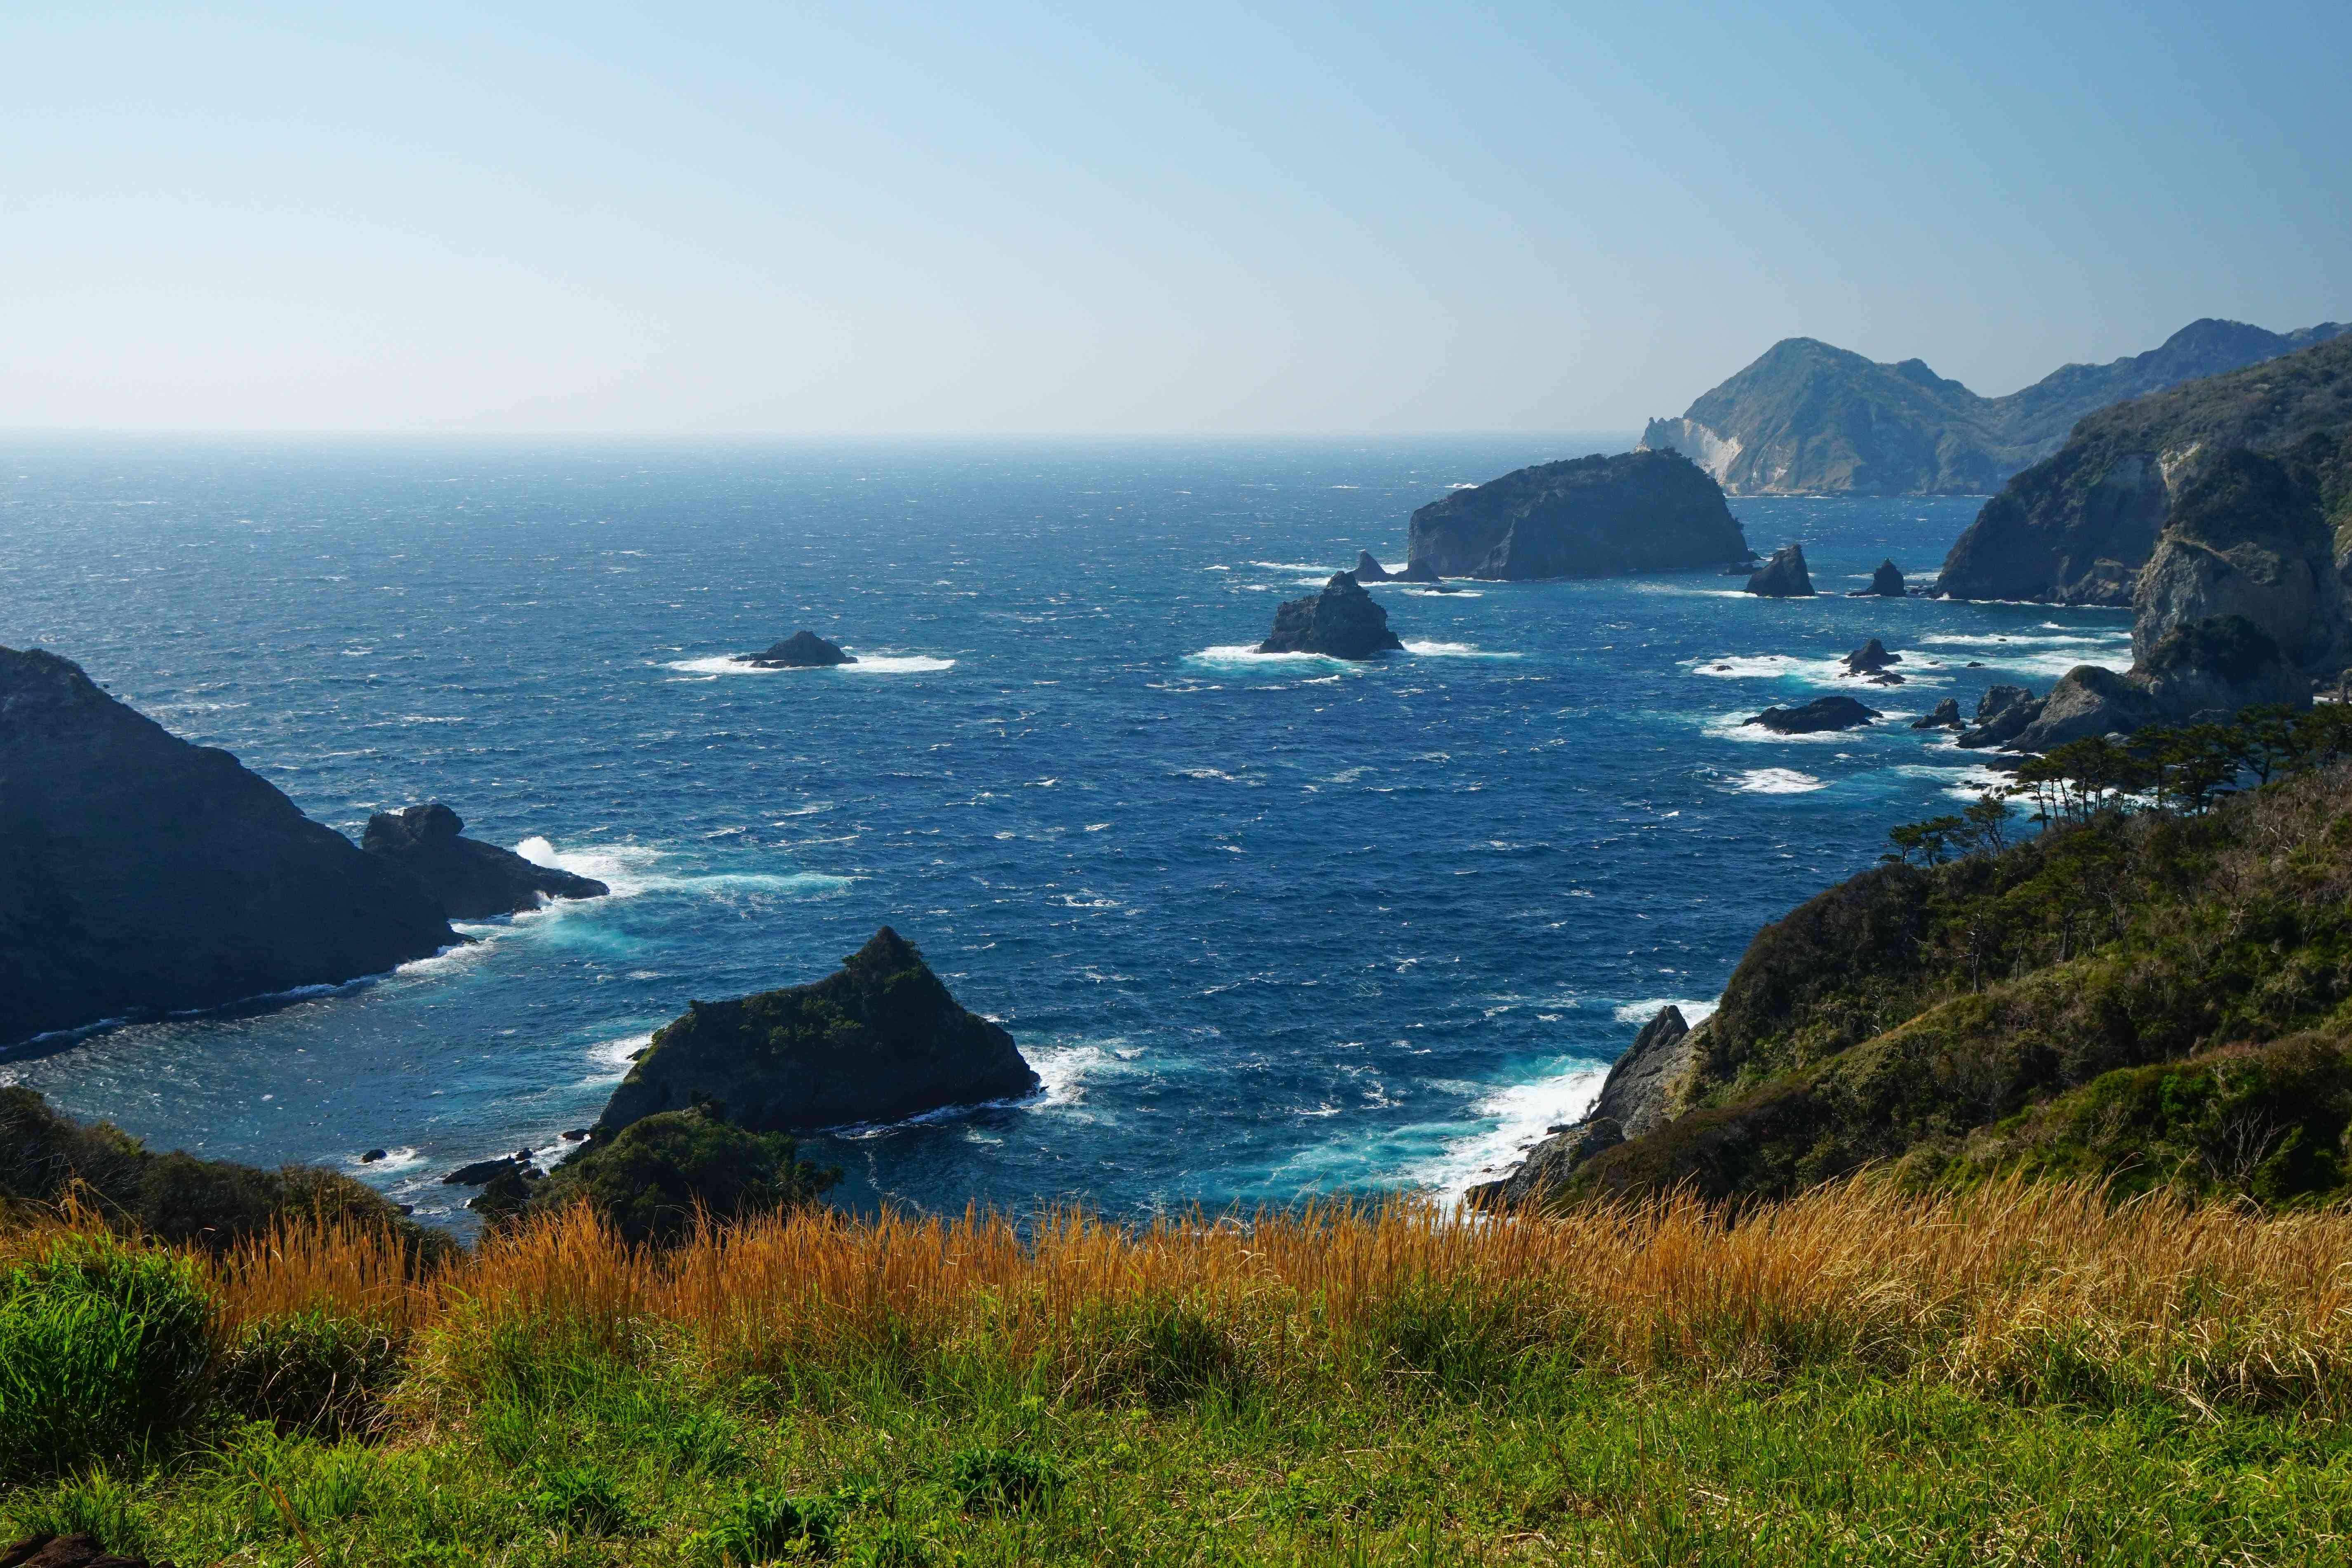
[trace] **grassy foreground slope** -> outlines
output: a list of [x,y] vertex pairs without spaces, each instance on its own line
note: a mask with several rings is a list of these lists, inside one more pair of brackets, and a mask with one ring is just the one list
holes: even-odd
[[0,1537],[89,1529],[116,1551],[206,1564],[1605,1563],[2337,1563],[2352,1561],[2352,1217],[2335,1211],[2275,1215],[2052,1183],[1908,1198],[1882,1184],[1831,1186],[1735,1222],[1690,1200],[1499,1225],[1406,1205],[1120,1231],[1078,1219],[861,1222],[810,1210],[658,1251],[625,1248],[584,1209],[526,1223],[422,1277],[404,1273],[396,1237],[304,1220],[226,1253],[156,1251],[56,1226],[0,1234]]
[[1683,1097],[1694,1109],[1662,1131],[1601,1154],[1578,1174],[1581,1191],[1626,1194],[1690,1184],[1710,1196],[1778,1196],[1884,1162],[1908,1184],[1966,1183],[2011,1170],[2104,1176],[2129,1191],[2158,1184],[2285,1205],[2336,1200],[2352,1176],[2345,1142],[2352,1105],[2352,771],[2337,764],[2228,798],[2203,813],[2112,813],[1940,865],[1885,864],[1822,893],[1759,933],[1730,980]]

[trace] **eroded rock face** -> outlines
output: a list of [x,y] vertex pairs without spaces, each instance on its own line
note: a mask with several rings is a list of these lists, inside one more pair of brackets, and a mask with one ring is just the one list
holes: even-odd
[[1777,733],[1792,734],[1843,730],[1866,725],[1882,715],[1882,710],[1870,708],[1851,697],[1827,696],[1792,708],[1771,707],[1745,722],[1744,726],[1759,726]]
[[1975,750],[2002,744],[2011,741],[2041,717],[2045,703],[2027,688],[1999,683],[1987,689],[1979,701],[1975,724],[1957,738],[1957,745]]
[[1871,584],[1867,588],[1852,591],[1848,596],[1877,596],[1898,597],[1906,596],[1906,589],[1903,574],[1890,559],[1885,561],[1874,570]]
[[1612,1068],[1587,1117],[1533,1145],[1524,1160],[1502,1180],[1475,1186],[1465,1195],[1475,1207],[1507,1209],[1541,1198],[1545,1193],[1560,1187],[1585,1163],[1630,1138],[1642,1136],[1667,1124],[1682,1110],[1684,1090],[1696,1063],[1697,1037],[1677,1007],[1668,1005],[1645,1026]]
[[1266,653],[1304,652],[1352,660],[1369,659],[1386,650],[1401,648],[1403,645],[1388,626],[1386,613],[1350,575],[1337,573],[1318,595],[1283,604],[1278,609],[1274,626],[1258,651]]
[[436,900],[415,878],[303,815],[289,798],[225,752],[187,743],[100,689],[77,665],[52,653],[0,648],[0,1044],[116,1017],[203,1007],[383,972],[459,942]]
[[613,1095],[594,1131],[600,1138],[656,1112],[716,1105],[730,1122],[755,1131],[794,1131],[862,1122],[888,1122],[941,1109],[1016,1098],[1034,1092],[1040,1082],[1005,1030],[960,1005],[912,946],[886,926],[835,974],[817,982],[725,1002],[691,1004],[688,1013],[662,1029]]
[[450,920],[479,920],[538,909],[545,899],[583,899],[605,896],[611,889],[602,881],[537,864],[506,848],[460,836],[464,821],[446,805],[430,803],[372,816],[362,838],[362,849],[402,866],[429,887]]
[[1748,548],[1713,478],[1676,451],[1647,451],[1587,458],[1523,468],[1423,507],[1412,514],[1408,558],[1444,575],[1502,579],[1583,578],[1708,566],[1747,557]]
[[772,645],[761,654],[747,656],[745,662],[762,668],[824,668],[857,662],[855,657],[846,653],[837,645],[804,628]]
[[1746,591],[1760,596],[1772,597],[1813,596],[1815,593],[1801,544],[1790,544],[1777,550],[1761,567],[1749,577]]
[[1911,726],[1914,730],[1944,729],[1959,730],[1965,727],[1956,698],[1947,698],[1939,700],[1930,712],[1913,722]]
[[1888,652],[1879,638],[1874,637],[1844,657],[1844,663],[1848,675],[1867,675],[1883,671],[1892,665],[1902,662],[1901,655]]
[[2221,456],[2181,495],[2136,587],[2133,642],[2136,664],[2146,660],[2167,634],[2197,621],[2240,616],[2260,631],[2288,662],[2306,670],[2334,672],[2352,655],[2352,599],[2338,564],[2326,510],[2329,468],[2341,460],[2336,441],[2317,436],[2292,452],[2278,455],[2242,449]]

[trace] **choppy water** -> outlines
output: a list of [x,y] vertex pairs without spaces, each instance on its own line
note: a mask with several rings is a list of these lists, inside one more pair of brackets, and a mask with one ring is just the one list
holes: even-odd
[[[440,797],[479,836],[608,879],[614,898],[476,928],[479,944],[336,992],[232,1016],[120,1029],[0,1066],[73,1110],[219,1157],[341,1163],[376,1144],[396,1158],[354,1173],[443,1214],[457,1197],[439,1172],[592,1121],[635,1047],[687,1003],[818,977],[886,921],[918,942],[962,1000],[1006,1023],[1051,1087],[1037,1101],[824,1141],[853,1202],[1082,1199],[1114,1213],[1407,1184],[1456,1191],[1588,1101],[1601,1070],[1660,1003],[1713,998],[1756,926],[1878,856],[1885,828],[1969,794],[1966,756],[1903,725],[1937,699],[2129,657],[2119,613],[1870,599],[1761,603],[1713,575],[1376,591],[1410,650],[1370,667],[1249,654],[1276,608],[1370,547],[1399,563],[1409,510],[1456,485],[1595,443],[1460,440],[1330,444],[267,446],[15,442],[0,449],[0,644],[51,647],[182,735],[230,749],[320,818],[354,833],[371,810]],[[1859,585],[1884,555],[1928,576],[1976,502],[1913,499],[1735,501],[1757,548],[1801,540],[1825,593]],[[1906,654],[1906,687],[1862,694],[1890,715],[1870,731],[1786,740],[1738,723],[1763,706],[1838,689],[1836,657],[1872,635]],[[723,661],[806,626],[845,643],[863,662],[840,670],[742,673]]]

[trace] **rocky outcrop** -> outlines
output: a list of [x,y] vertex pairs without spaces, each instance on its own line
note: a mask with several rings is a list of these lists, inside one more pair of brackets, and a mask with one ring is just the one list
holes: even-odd
[[460,837],[464,823],[446,804],[431,803],[371,816],[361,841],[362,849],[400,866],[425,883],[450,920],[479,920],[538,909],[546,899],[588,899],[604,896],[611,890],[604,882],[537,864],[504,847]]
[[1868,675],[1883,671],[1892,665],[1902,662],[1902,657],[1886,649],[1879,638],[1874,637],[1844,657],[1843,662],[1847,675]]
[[772,645],[762,653],[745,657],[744,662],[761,668],[788,668],[832,667],[856,662],[855,657],[843,650],[838,645],[810,631],[803,629]]
[[1975,724],[1958,737],[1956,743],[1962,748],[1978,749],[2000,745],[2013,740],[2042,716],[2044,701],[2024,687],[1997,683],[1979,698]]
[[2334,322],[2284,334],[2234,322],[2204,319],[2179,331],[2158,349],[2101,365],[2068,365],[2014,395],[1986,399],[1915,359],[1885,364],[1811,339],[1785,339],[1728,380],[1699,397],[1680,419],[1651,420],[1641,445],[1647,449],[1677,449],[1702,464],[1730,494],[1850,493],[1982,494],[2058,448],[2078,419],[2111,405],[2307,348],[2343,331]]
[[1562,1186],[1580,1165],[1631,1138],[1644,1136],[1666,1125],[1681,1110],[1683,1092],[1698,1059],[1696,1035],[1677,1007],[1668,1005],[1643,1027],[1627,1051],[1612,1068],[1591,1110],[1580,1121],[1556,1131],[1530,1148],[1525,1159],[1502,1180],[1475,1186],[1465,1195],[1475,1207],[1513,1209]]
[[1370,659],[1381,652],[1403,647],[1388,626],[1386,613],[1351,576],[1344,573],[1335,574],[1317,595],[1280,605],[1272,631],[1257,650],[1263,653],[1310,653],[1352,660]]
[[1843,730],[1869,724],[1883,713],[1847,696],[1828,696],[1792,708],[1771,707],[1745,721],[1742,727],[1759,726],[1777,733],[1796,734]]
[[2227,454],[2246,449],[2280,454],[2301,447],[2316,433],[2338,439],[2352,426],[2352,338],[2339,337],[2298,353],[2105,409],[2083,420],[2057,452],[2011,479],[1955,542],[1937,580],[1937,592],[1947,596],[2123,605],[2133,602],[2135,587],[2173,508]]
[[1777,549],[1762,567],[1750,575],[1746,589],[1747,593],[1769,597],[1813,596],[1815,593],[1801,544],[1791,544]]
[[116,1554],[106,1551],[98,1537],[82,1531],[62,1535],[41,1531],[17,1541],[0,1551],[0,1568],[174,1568],[169,1561],[152,1563],[145,1557]]
[[1915,730],[1947,729],[1958,731],[1965,728],[1957,700],[1952,698],[1946,698],[1939,700],[1929,713],[1914,721],[1910,727]]
[[799,1131],[862,1122],[887,1122],[949,1107],[1016,1098],[1034,1092],[1040,1082],[1005,1030],[960,1005],[911,945],[886,926],[834,974],[822,981],[725,1002],[690,1004],[688,1012],[662,1029],[612,1096],[593,1132],[599,1139],[655,1113],[714,1105],[731,1122],[756,1131]]
[[515,1205],[506,1213],[546,1214],[578,1202],[593,1208],[628,1245],[671,1243],[692,1236],[705,1222],[722,1224],[810,1205],[839,1180],[841,1173],[798,1158],[796,1141],[785,1134],[756,1132],[730,1123],[709,1106],[646,1116],[572,1153],[543,1182],[503,1194],[499,1202]]
[[1906,595],[1906,588],[1903,574],[1890,559],[1885,561],[1874,570],[1870,586],[1864,589],[1851,591],[1847,596],[1874,596],[1902,597]]
[[1524,468],[1426,505],[1412,514],[1409,559],[1436,574],[1496,579],[1589,578],[1710,566],[1748,556],[1748,545],[1713,479],[1678,453],[1647,452],[1587,458]]
[[282,794],[223,751],[189,744],[102,691],[72,662],[46,651],[0,648],[0,1044],[113,1018],[215,1006],[251,997],[381,973],[458,942],[432,895],[414,877],[305,816]]
[[2092,735],[2127,733],[2150,724],[2187,724],[2206,714],[2226,715],[2260,703],[2298,708],[2310,704],[2310,682],[2285,659],[2267,635],[2243,616],[2210,617],[2169,631],[2129,673],[2080,665],[2058,681],[2032,721],[2006,740],[2011,750],[2038,752]]
[[1391,575],[1380,562],[1367,550],[1360,552],[1359,562],[1349,574],[1360,584],[1388,581]]
[[1390,574],[1390,581],[1423,585],[1440,585],[1443,580],[1437,569],[1426,561],[1410,561],[1401,572]]

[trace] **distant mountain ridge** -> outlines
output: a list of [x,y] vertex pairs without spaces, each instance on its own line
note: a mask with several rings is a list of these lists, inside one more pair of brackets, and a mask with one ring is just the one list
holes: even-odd
[[1650,420],[1641,444],[1643,449],[1678,449],[1700,464],[1731,494],[1990,494],[2013,475],[2057,451],[2079,419],[2116,403],[2238,369],[2332,340],[2348,330],[2346,323],[2327,322],[2281,334],[2244,323],[2208,318],[2189,324],[2155,349],[2099,365],[2068,364],[2014,394],[1986,399],[1915,358],[1889,364],[1809,338],[1787,339],[1693,403],[1682,418]]

